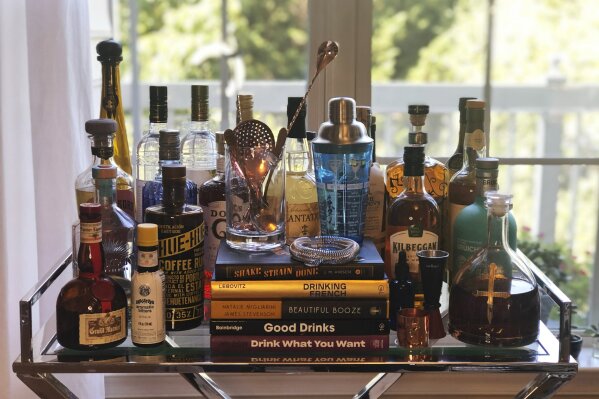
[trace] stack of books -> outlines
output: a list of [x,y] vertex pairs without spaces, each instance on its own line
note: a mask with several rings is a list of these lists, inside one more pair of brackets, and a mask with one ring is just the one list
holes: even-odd
[[328,350],[369,351],[389,348],[389,287],[384,272],[384,264],[372,242],[364,241],[358,259],[343,265],[322,265],[310,267],[292,259],[287,249],[271,253],[249,254],[232,250],[222,241],[216,263],[212,292],[210,330],[212,351],[219,353],[246,353],[250,351],[283,352],[301,350],[324,351]]

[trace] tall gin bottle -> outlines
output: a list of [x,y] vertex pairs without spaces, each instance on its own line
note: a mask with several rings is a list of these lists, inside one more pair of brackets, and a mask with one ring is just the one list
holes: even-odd
[[[452,277],[466,261],[485,247],[487,236],[487,210],[485,206],[485,201],[487,193],[498,191],[498,183],[497,183],[499,160],[495,158],[480,158],[476,160],[476,194],[475,201],[470,205],[464,208],[458,215],[454,224],[453,237],[453,256]],[[508,224],[508,243],[511,249],[516,250],[517,244],[517,224],[511,212],[507,214]]]
[[114,162],[113,158],[114,150],[113,145],[114,135],[118,127],[116,122],[111,119],[94,119],[86,122],[85,129],[91,142],[92,164],[77,177],[75,184],[77,205],[87,202],[97,202],[95,195],[95,184],[92,175],[92,167],[99,165],[112,165],[117,168],[116,187],[116,197],[118,206],[130,216],[134,218],[134,207],[135,203],[133,186],[133,178],[117,166]]
[[216,146],[214,133],[210,130],[209,119],[208,86],[204,85],[191,85],[191,120],[188,126],[188,130],[181,142],[181,158],[182,164],[186,166],[188,179],[192,181],[199,187],[205,182],[211,179],[216,174]]
[[159,252],[159,264],[165,275],[165,284],[166,326],[167,330],[186,330],[199,326],[203,318],[203,261],[204,223],[202,210],[199,206],[185,204],[186,174],[186,166],[178,165],[166,165],[162,168],[163,176],[164,197],[161,205],[149,207],[146,211],[146,222],[158,224]]
[[458,144],[454,152],[447,162],[446,165],[448,169],[450,178],[462,168],[463,164],[463,160],[464,142],[466,127],[466,101],[471,100],[477,99],[473,97],[460,97],[459,100],[459,131]]
[[167,100],[167,86],[150,86],[149,91],[150,102],[149,121],[149,128],[144,134],[137,146],[136,185],[136,221],[142,224],[144,215],[143,200],[143,188],[147,182],[154,180],[159,171],[159,131],[166,128],[168,115]]
[[[286,227],[286,240],[289,245],[297,238],[303,236],[318,236],[320,231],[318,200],[315,179],[309,174],[310,160],[310,152],[307,144],[305,122],[306,106],[305,104],[288,134],[285,145],[285,155],[287,164],[285,169]],[[302,97],[289,97],[287,107],[288,122],[290,122],[301,103]]]
[[426,191],[424,181],[424,146],[406,146],[404,150],[404,191],[396,198],[388,209],[386,235],[385,269],[387,274],[390,278],[396,278],[394,269],[398,261],[400,252],[405,252],[412,281],[417,282],[421,281],[419,269],[419,263],[416,253],[420,250],[431,250],[438,249],[440,229],[440,214],[438,206],[433,198]]
[[80,350],[96,350],[115,346],[123,342],[127,336],[127,297],[123,289],[108,276],[104,273],[105,261],[104,251],[102,243],[102,225],[101,206],[96,203],[84,203],[79,206],[80,230],[80,243],[77,256],[78,277],[68,282],[60,291],[56,303],[57,340],[63,347]]

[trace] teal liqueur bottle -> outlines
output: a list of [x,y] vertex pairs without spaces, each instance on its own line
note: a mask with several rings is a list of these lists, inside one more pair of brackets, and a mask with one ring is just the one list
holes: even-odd
[[[487,210],[485,206],[485,202],[486,194],[498,190],[498,182],[497,184],[499,160],[496,158],[480,158],[476,160],[476,195],[474,203],[461,210],[456,219],[453,232],[453,266],[451,270],[451,279],[466,261],[486,246],[487,242]],[[517,227],[515,219],[511,212],[507,215],[508,221],[508,243],[511,249],[515,251],[517,247]]]

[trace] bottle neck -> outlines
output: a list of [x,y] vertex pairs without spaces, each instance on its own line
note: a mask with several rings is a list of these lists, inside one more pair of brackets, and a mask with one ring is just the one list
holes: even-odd
[[80,221],[80,243],[78,253],[78,259],[77,264],[80,278],[95,279],[100,277],[104,270],[104,253],[102,245],[102,227],[101,218],[94,221]]
[[484,109],[467,109],[467,123],[464,138],[463,166],[469,168],[475,167],[474,166],[476,159],[485,157],[486,153],[486,136],[484,130]]
[[225,158],[224,156],[219,154],[217,157],[216,166],[216,172],[217,176],[224,176],[225,168]]
[[197,121],[191,120],[189,126],[189,130],[190,132],[197,131],[210,131],[209,123],[210,122],[206,120],[202,121]]
[[498,187],[497,176],[489,176],[485,177],[476,177],[476,193],[478,201],[483,201],[487,192],[492,191],[497,191]]
[[424,186],[424,176],[404,176],[404,182],[405,192],[411,194],[423,194],[426,192]]
[[156,122],[150,122],[149,124],[148,133],[150,134],[154,134],[158,135],[160,130],[166,129],[167,127],[167,121],[165,120],[166,121]]
[[116,119],[117,108],[119,104],[119,100],[117,90],[118,62],[102,62],[102,107],[106,114],[105,118]]
[[305,173],[308,171],[310,164],[310,159],[308,146],[306,138],[296,138],[292,137],[286,139],[286,152],[287,160],[286,171],[292,173]]
[[508,230],[508,211],[502,212],[504,211],[498,212],[491,209],[488,209],[487,217],[488,221],[488,247],[501,248],[508,248],[508,238],[507,234]]
[[109,207],[116,203],[116,179],[96,179],[96,192],[99,203],[104,207]]
[[464,141],[466,129],[466,122],[461,120],[460,119],[459,130],[459,138],[457,147],[455,151],[455,153],[463,153],[464,149]]

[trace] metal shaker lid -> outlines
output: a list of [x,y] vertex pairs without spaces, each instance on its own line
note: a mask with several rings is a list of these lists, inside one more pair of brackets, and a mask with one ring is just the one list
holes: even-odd
[[346,97],[337,97],[329,100],[329,121],[322,123],[317,136],[312,143],[315,145],[329,145],[340,146],[366,144],[370,144],[374,141],[368,136],[365,126],[355,120],[356,108],[355,102],[352,98]]

